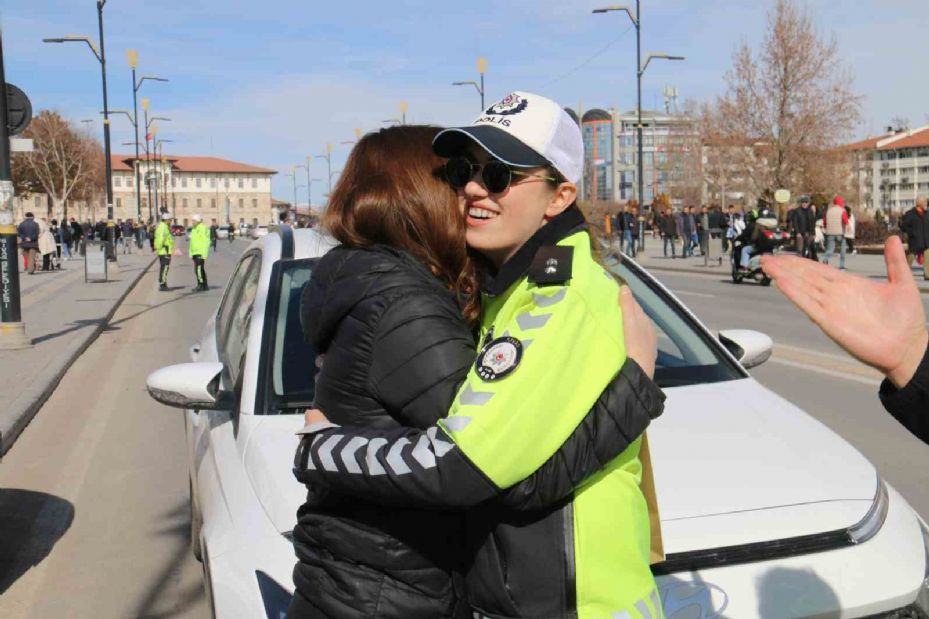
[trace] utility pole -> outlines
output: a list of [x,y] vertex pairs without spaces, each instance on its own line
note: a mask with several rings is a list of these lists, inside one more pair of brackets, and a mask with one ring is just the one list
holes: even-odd
[[2,32],[0,32],[0,349],[8,350],[28,348],[32,346],[31,340],[25,335],[25,327],[21,316],[18,255],[17,248],[17,230],[14,224],[14,213],[13,206],[14,188],[12,183],[10,141],[7,102],[7,89],[4,69],[2,43]]

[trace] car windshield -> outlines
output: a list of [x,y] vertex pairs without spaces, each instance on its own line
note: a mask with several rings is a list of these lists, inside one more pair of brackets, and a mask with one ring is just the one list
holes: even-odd
[[[695,320],[637,266],[626,264],[613,258],[607,258],[605,264],[611,272],[629,284],[637,300],[656,326],[658,333],[658,353],[655,376],[656,381],[662,388],[742,379],[747,375],[723,353],[720,348]],[[303,336],[300,318],[300,303],[303,286],[309,281],[317,259],[282,262],[274,331],[273,356],[270,370],[271,390],[277,411],[294,412],[312,404],[315,394],[316,352]]]
[[721,351],[720,347],[686,311],[637,266],[610,256],[603,260],[609,270],[629,285],[636,299],[656,326],[658,341],[658,351],[655,374],[655,381],[663,388],[742,379],[747,374]]

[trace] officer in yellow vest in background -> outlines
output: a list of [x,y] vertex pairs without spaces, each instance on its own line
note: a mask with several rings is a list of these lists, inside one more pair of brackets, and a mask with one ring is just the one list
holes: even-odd
[[173,218],[169,213],[163,213],[154,233],[154,249],[158,256],[160,265],[159,278],[159,291],[168,291],[167,279],[171,261],[172,254],[174,250],[174,240],[170,230],[170,223]]
[[208,256],[211,242],[209,229],[203,222],[201,214],[195,214],[191,216],[195,223],[190,232],[189,245],[189,255],[193,261],[197,282],[197,286],[192,289],[195,291],[204,291],[208,290],[207,277],[205,271],[205,261]]

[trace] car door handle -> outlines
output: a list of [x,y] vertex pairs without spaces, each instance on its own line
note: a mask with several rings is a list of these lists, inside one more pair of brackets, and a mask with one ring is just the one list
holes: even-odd
[[201,349],[200,344],[195,344],[191,346],[190,351],[192,356],[196,357],[200,353]]

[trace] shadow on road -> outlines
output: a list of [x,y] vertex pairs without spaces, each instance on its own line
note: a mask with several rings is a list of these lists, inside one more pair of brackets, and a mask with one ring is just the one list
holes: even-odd
[[[119,319],[108,324],[106,330],[108,331],[113,329],[118,325],[133,319],[143,314],[153,310],[175,302],[199,294],[188,290],[188,291],[178,296],[169,298],[162,302],[151,305],[147,305],[146,308],[128,316]],[[182,288],[182,286],[169,288],[171,291]]]
[[180,591],[174,591],[173,587],[191,552],[190,535],[190,508],[187,500],[183,500],[180,504],[163,515],[164,526],[152,534],[169,539],[165,542],[173,548],[169,559],[153,577],[138,605],[131,616],[149,618],[166,618],[182,614],[189,608],[206,597],[201,581]]
[[0,596],[24,574],[42,561],[71,526],[75,512],[73,504],[62,498],[44,493],[18,489],[0,489]]
[[103,318],[97,318],[93,319],[81,319],[71,322],[69,326],[61,330],[33,338],[33,344],[37,344],[60,337],[89,326],[91,327],[99,325],[103,322]]

